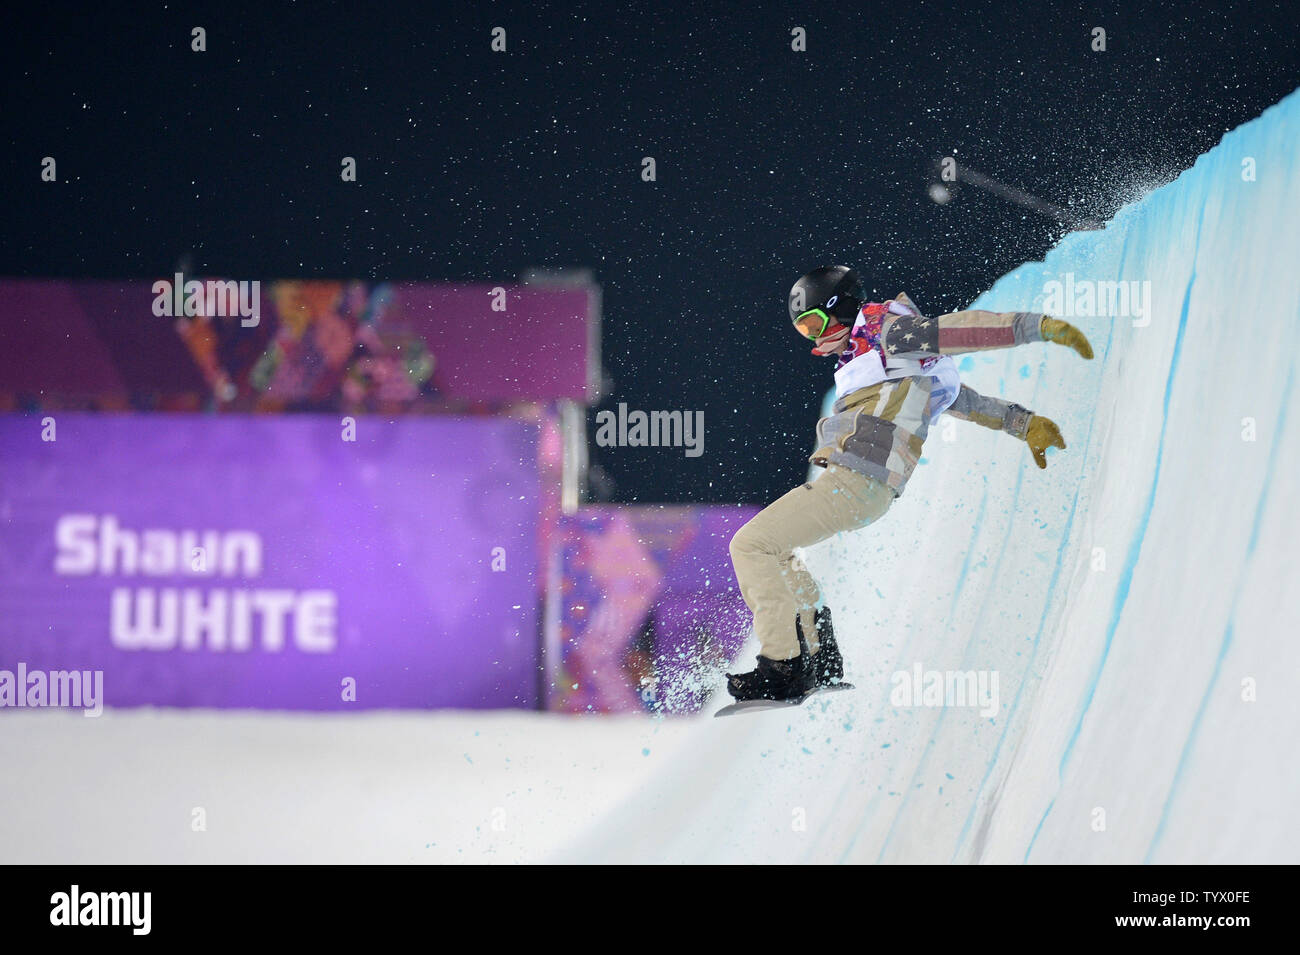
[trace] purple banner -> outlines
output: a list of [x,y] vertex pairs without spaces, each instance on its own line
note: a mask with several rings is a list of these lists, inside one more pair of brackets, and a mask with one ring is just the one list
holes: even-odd
[[737,589],[728,548],[734,534],[759,511],[758,507],[592,505],[564,518],[552,544],[553,552],[546,634],[550,709],[574,712],[621,712],[647,709],[660,712],[690,712],[699,709],[721,684],[721,672],[734,657],[749,630],[750,616]]
[[389,707],[536,707],[538,676],[537,548],[539,492],[536,425],[495,418],[380,418],[61,414],[55,417],[0,415],[0,670],[101,670],[107,706],[158,705],[322,710]]
[[150,281],[0,279],[0,409],[21,410],[40,408],[257,411],[298,410],[397,413],[415,406],[458,407],[567,399],[592,404],[598,396],[600,293],[595,285],[513,285],[302,280],[250,281],[174,274]]
[[[489,284],[406,283],[393,285],[393,308],[411,319],[438,362],[433,381],[443,393],[474,400],[570,399],[589,404],[597,401],[600,309],[598,289],[588,287],[493,286]],[[493,311],[494,302],[505,310]]]

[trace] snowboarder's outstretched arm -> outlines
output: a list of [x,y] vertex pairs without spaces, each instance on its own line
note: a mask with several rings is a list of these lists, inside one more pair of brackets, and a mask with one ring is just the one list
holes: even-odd
[[891,357],[909,355],[949,355],[1011,347],[1021,344],[1043,340],[1041,330],[1043,314],[1015,312],[1002,313],[980,310],[967,310],[931,317],[916,314],[892,315],[884,323],[881,336],[885,354]]
[[1049,445],[1064,449],[1066,445],[1056,424],[1046,417],[1038,415],[1018,404],[995,397],[985,396],[963,383],[954,402],[944,412],[959,419],[973,422],[989,429],[1006,432],[1028,443],[1036,464],[1040,469],[1046,467],[1045,450]]
[[972,422],[993,430],[1004,431],[1018,437],[1023,437],[1030,412],[1021,406],[1000,398],[985,396],[963,383],[956,398],[945,412],[959,419]]
[[1044,341],[1066,345],[1088,360],[1093,357],[1091,346],[1082,332],[1068,323],[1040,313],[1010,312],[1002,313],[980,310],[966,310],[932,317],[918,315],[891,315],[884,323],[881,338],[885,353],[891,357],[917,353],[933,355],[949,355],[1011,347],[1031,342]]
[[[945,314],[932,318],[921,315],[905,294],[900,294],[894,301],[904,306],[910,314],[898,314],[893,309],[881,326],[881,346],[888,357],[921,357],[950,355],[1010,347],[1031,342],[1046,341],[1070,347],[1085,359],[1093,358],[1092,346],[1081,331],[1065,321],[1040,313],[1012,312],[1001,313],[982,310],[968,310]],[[1026,442],[1039,468],[1046,468],[1045,449],[1050,446],[1066,448],[1058,427],[1052,420],[1012,402],[983,395],[962,383],[958,396],[944,412],[994,430],[1004,431]]]

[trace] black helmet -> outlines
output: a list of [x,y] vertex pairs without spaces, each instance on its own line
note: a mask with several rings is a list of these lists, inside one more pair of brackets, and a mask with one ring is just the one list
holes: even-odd
[[827,266],[815,269],[801,277],[791,288],[788,303],[790,319],[793,323],[800,314],[815,308],[821,308],[846,324],[855,318],[862,303],[863,292],[860,280],[852,270],[843,266]]

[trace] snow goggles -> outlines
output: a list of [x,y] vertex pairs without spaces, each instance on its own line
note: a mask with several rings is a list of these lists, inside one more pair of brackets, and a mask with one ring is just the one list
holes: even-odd
[[836,319],[822,308],[814,308],[799,314],[794,321],[795,328],[805,337],[811,340],[816,340],[826,333],[826,329]]

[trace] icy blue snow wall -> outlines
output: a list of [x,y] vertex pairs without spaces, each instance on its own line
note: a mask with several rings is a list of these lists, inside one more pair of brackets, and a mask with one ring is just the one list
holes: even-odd
[[[941,634],[923,655],[1001,671],[1006,701],[993,726],[953,719],[916,727],[919,764],[893,779],[907,795],[884,819],[864,817],[849,828],[857,840],[847,856],[863,861],[1246,862],[1299,860],[1300,763],[1293,756],[1300,733],[1300,613],[1296,598],[1300,425],[1294,384],[1300,340],[1300,93],[1293,94],[1225,137],[1175,180],[1122,209],[1102,231],[1070,234],[1039,263],[1027,263],[1004,277],[969,307],[1057,314],[1085,330],[1097,355],[1090,363],[1057,346],[1039,345],[959,357],[963,381],[980,391],[1020,402],[1058,421],[1069,445],[1040,473],[1010,437],[949,418],[934,423],[922,463],[892,516],[922,530],[911,550],[932,569],[941,558],[932,538],[969,553],[957,575],[930,583],[945,605],[928,615]],[[906,790],[945,767],[981,765],[973,787],[950,783],[943,798]],[[870,587],[851,584],[838,596],[877,620],[889,619],[890,602],[874,609]],[[879,555],[863,535],[861,566],[879,568]],[[966,619],[967,607],[998,607],[1000,614]],[[910,599],[895,586],[893,606]]]
[[[1026,678],[1040,680],[1030,716],[1027,683],[957,849],[957,856],[991,861],[1297,861],[1300,836],[1292,817],[1300,786],[1294,751],[1299,732],[1300,617],[1295,598],[1300,452],[1294,383],[1300,335],[1300,93],[1295,93],[1225,138],[1174,181],[1122,210],[1103,231],[1070,234],[1044,258],[1007,274],[972,307],[1057,313],[1083,328],[1094,343],[1100,367],[1043,381],[1034,396],[1061,424],[1071,448],[1048,459],[1063,487],[1076,486],[1060,555],[1051,573],[1045,649]],[[1046,355],[966,356],[960,364],[971,386],[1026,399],[1018,387],[1040,377]]]

